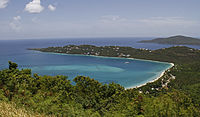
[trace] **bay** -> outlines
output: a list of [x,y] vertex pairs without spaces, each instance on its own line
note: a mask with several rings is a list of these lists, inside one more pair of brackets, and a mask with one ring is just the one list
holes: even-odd
[[[120,58],[99,57],[76,55],[55,54],[49,53],[45,53],[29,50],[26,48],[40,48],[52,46],[62,46],[71,44],[78,45],[86,44],[90,45],[103,46],[113,45],[124,46],[128,46],[137,48],[160,49],[158,48],[169,47],[173,45],[148,44],[135,43],[142,38],[72,38],[70,39],[44,39],[14,40],[0,40],[0,69],[4,69],[8,67],[8,60],[18,63],[20,69],[25,68],[32,69],[32,73],[37,73],[40,75],[66,75],[71,80],[79,75],[88,76],[97,80],[103,83],[108,83],[113,82],[118,83],[127,88],[140,85],[152,80],[159,76],[163,71],[167,69],[171,66],[169,63],[155,62],[151,61],[135,60]],[[152,39],[151,37],[147,39]],[[198,48],[197,46],[193,48]]]

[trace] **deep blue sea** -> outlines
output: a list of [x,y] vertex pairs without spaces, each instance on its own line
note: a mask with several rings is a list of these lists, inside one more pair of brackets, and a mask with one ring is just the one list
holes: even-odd
[[[151,38],[70,38],[66,39],[44,39],[10,40],[0,40],[0,69],[8,68],[8,61],[10,60],[17,63],[20,69],[23,68],[31,68],[33,73],[37,73],[40,75],[66,75],[71,80],[78,75],[88,76],[97,80],[103,83],[108,83],[113,82],[118,83],[127,88],[130,87],[139,85],[145,83],[154,79],[160,75],[163,71],[170,67],[170,64],[166,63],[137,60],[125,59],[119,58],[97,57],[78,55],[55,54],[49,53],[45,53],[29,50],[26,48],[42,48],[52,46],[62,46],[71,44],[78,45],[86,44],[100,46],[113,45],[124,46],[128,46],[138,48],[156,49],[169,47],[174,45],[149,44],[145,43],[146,44],[138,43],[136,42],[140,40],[153,39]],[[191,47],[200,49],[200,46],[189,46]]]

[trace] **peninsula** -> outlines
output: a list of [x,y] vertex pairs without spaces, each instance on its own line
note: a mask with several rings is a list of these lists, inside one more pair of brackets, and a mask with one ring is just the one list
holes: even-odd
[[137,42],[140,43],[152,43],[163,44],[178,45],[200,45],[200,39],[189,37],[178,35],[179,36],[174,36],[166,38],[159,38],[151,40],[144,40]]
[[130,47],[110,46],[101,46],[99,47],[91,45],[67,45],[62,47],[58,47],[38,48],[32,48],[28,50],[34,50],[44,52],[60,53],[69,54],[73,54],[90,55],[97,56],[116,57],[131,58],[140,59],[151,60],[164,62],[175,63],[179,64],[186,63],[192,59],[194,61],[200,61],[200,50],[187,47],[183,46],[177,46],[155,50],[151,50],[143,48],[138,49]]

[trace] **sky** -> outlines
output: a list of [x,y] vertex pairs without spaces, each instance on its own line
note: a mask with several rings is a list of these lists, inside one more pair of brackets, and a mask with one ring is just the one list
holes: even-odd
[[90,37],[164,37],[178,35],[182,35],[196,37],[200,37],[200,0],[0,0],[0,39],[34,39],[47,38]]

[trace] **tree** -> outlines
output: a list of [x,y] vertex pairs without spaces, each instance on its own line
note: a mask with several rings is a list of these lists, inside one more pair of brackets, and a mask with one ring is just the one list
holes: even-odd
[[10,70],[15,69],[17,69],[18,65],[17,64],[10,61],[9,62],[9,68]]

